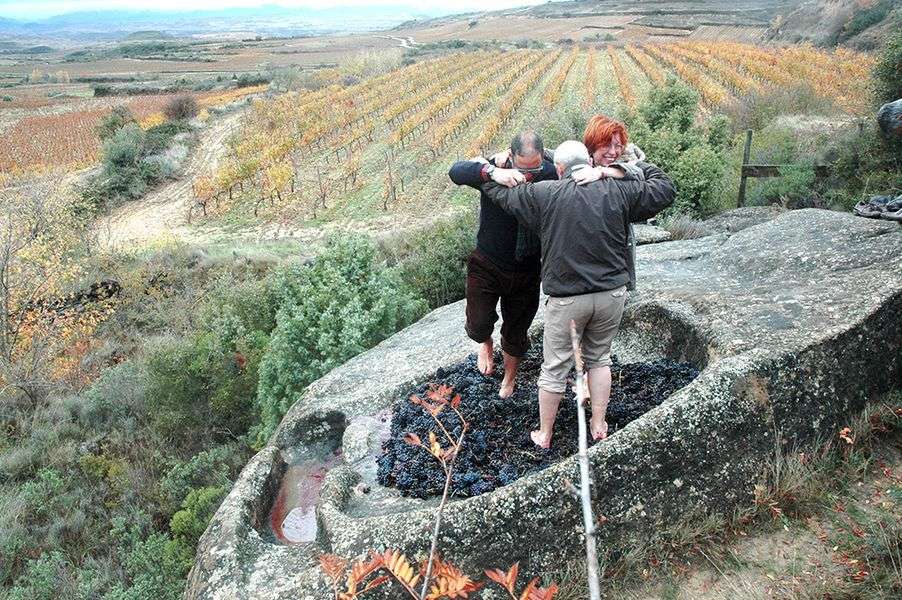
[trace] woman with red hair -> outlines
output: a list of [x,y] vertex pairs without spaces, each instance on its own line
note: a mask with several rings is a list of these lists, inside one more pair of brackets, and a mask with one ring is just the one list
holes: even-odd
[[[634,144],[629,143],[627,130],[624,123],[599,114],[590,118],[585,129],[583,142],[589,152],[594,168],[581,170],[574,174],[574,180],[580,185],[606,177],[621,178],[644,179],[643,171],[635,163],[645,159],[644,153]],[[635,266],[635,236],[632,224],[629,224],[628,241],[630,248],[627,264],[629,275],[628,290],[634,290],[636,285]]]
[[629,143],[628,134],[625,125],[621,122],[600,114],[592,117],[588,122],[584,132],[584,142],[596,167],[609,167],[615,164],[620,167],[629,175],[641,176],[641,169],[635,168],[634,163],[645,159],[644,153],[634,144]]

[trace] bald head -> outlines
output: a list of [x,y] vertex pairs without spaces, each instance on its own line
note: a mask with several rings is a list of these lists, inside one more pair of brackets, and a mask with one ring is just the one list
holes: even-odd
[[554,151],[554,162],[561,176],[570,168],[580,165],[588,165],[589,161],[589,154],[585,145],[579,141],[569,140],[560,144]]
[[511,157],[516,167],[523,168],[534,168],[541,165],[542,158],[544,151],[544,146],[542,138],[534,131],[530,130],[524,130],[515,136],[511,142]]

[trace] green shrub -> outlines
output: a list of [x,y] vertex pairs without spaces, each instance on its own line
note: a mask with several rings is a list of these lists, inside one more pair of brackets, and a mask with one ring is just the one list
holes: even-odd
[[143,155],[147,156],[164,152],[172,145],[173,139],[177,134],[191,131],[191,126],[176,121],[159,124],[146,130],[143,148]]
[[171,121],[181,121],[194,118],[199,113],[199,107],[196,99],[190,95],[179,95],[169,101],[163,108],[164,115]]
[[870,123],[860,129],[855,126],[834,134],[823,156],[823,161],[831,165],[831,175],[824,183],[826,202],[832,207],[845,210],[851,209],[858,201],[866,200],[870,195],[896,195],[902,193],[902,140],[887,139],[879,130],[876,123]]
[[465,292],[467,258],[475,247],[477,226],[475,213],[469,211],[452,219],[440,222],[411,236],[405,238],[403,247],[387,250],[400,264],[401,277],[417,294],[428,302],[430,308],[436,308],[463,299]]
[[664,216],[684,215],[692,217],[701,217],[716,213],[727,207],[729,200],[725,195],[724,181],[730,161],[728,153],[728,123],[725,117],[713,117],[705,127],[694,125],[699,101],[698,92],[671,78],[664,87],[653,89],[647,101],[640,106],[636,115],[627,115],[630,139],[643,149],[649,159],[660,167],[673,179],[677,192],[675,202],[665,211]]
[[48,518],[52,515],[55,508],[55,500],[60,499],[65,483],[59,472],[50,468],[45,468],[40,471],[35,478],[30,480],[21,486],[20,496],[30,517],[37,522]]
[[245,455],[233,445],[222,445],[200,452],[187,461],[173,460],[169,469],[160,481],[159,487],[163,501],[161,507],[164,513],[173,512],[180,507],[193,489],[205,487],[225,488],[232,483],[232,474],[237,472],[243,465]]
[[780,177],[761,179],[749,188],[748,203],[752,205],[765,205],[778,204],[790,209],[812,207],[820,207],[821,203],[815,188],[815,175],[811,166],[799,165],[781,169]]
[[698,93],[695,89],[683,84],[671,76],[665,86],[652,88],[646,101],[640,106],[638,111],[639,115],[652,130],[672,126],[681,131],[687,131],[694,122],[700,98]]
[[238,88],[245,87],[250,87],[259,85],[269,83],[269,77],[261,73],[244,73],[237,78],[236,85]]
[[145,535],[144,531],[149,529],[149,520],[145,514],[139,511],[128,519],[121,517],[114,518],[110,535],[117,544],[117,553],[125,568],[125,582],[117,583],[113,589],[104,596],[104,600],[180,600],[186,577],[191,565],[193,550],[161,533],[152,533]]
[[0,453],[0,480],[17,480],[32,476],[45,461],[46,449],[39,445],[28,443],[18,443],[12,447]]
[[125,126],[130,124],[134,124],[136,121],[130,110],[124,104],[113,108],[112,112],[101,119],[100,123],[97,128],[97,135],[103,141],[108,139]]
[[141,197],[149,187],[158,183],[175,171],[175,165],[167,165],[166,154],[173,144],[174,137],[181,132],[191,131],[190,127],[182,123],[168,123],[153,127],[145,131],[133,122],[121,122],[114,120],[100,127],[108,136],[103,143],[101,172],[87,182],[82,191],[82,196],[93,210],[105,207],[113,207],[125,201]]
[[[887,139],[881,134],[875,122],[847,124],[844,128],[827,129],[806,127],[803,120],[800,127],[787,118],[781,124],[765,128],[754,135],[751,156],[751,163],[793,165],[783,169],[781,177],[750,180],[747,197],[750,204],[779,204],[792,208],[820,206],[847,211],[858,202],[874,194],[895,195],[901,192],[902,146],[898,141]],[[812,167],[815,163],[830,166],[830,175],[826,178],[816,178]]]
[[170,521],[170,528],[176,540],[187,548],[193,549],[209,523],[222,500],[228,491],[228,486],[210,486],[191,490],[183,502],[182,509],[175,513]]
[[[279,299],[275,286],[265,277],[240,279],[230,274],[221,277],[212,284],[207,294],[207,300],[201,309],[200,322],[204,329],[214,334],[217,343],[223,351],[236,351],[249,340],[267,337],[275,327]],[[265,344],[265,340],[260,339],[258,345]]]
[[78,397],[76,418],[86,427],[96,430],[107,430],[115,429],[124,433],[135,433],[141,425],[141,418],[146,412],[145,404],[147,380],[147,374],[137,361],[128,361],[102,371],[98,379]]
[[0,529],[0,588],[13,581],[22,568],[21,563],[25,561],[26,551],[34,544],[33,540],[28,539],[28,531],[22,523],[2,523],[3,525]]
[[677,196],[669,212],[686,215],[708,215],[718,213],[724,208],[721,204],[723,179],[725,168],[723,155],[706,144],[699,144],[691,147],[681,154],[669,173],[677,185]]
[[306,386],[330,370],[419,318],[426,311],[426,303],[415,295],[394,268],[380,268],[374,264],[375,250],[369,239],[360,237],[336,238],[329,241],[325,250],[309,265],[295,265],[282,269],[275,278],[276,289],[280,295],[280,306],[271,340],[261,364],[257,399],[261,417],[256,439],[257,444],[264,443],[288,408],[298,400]]
[[878,106],[884,103],[893,101],[902,97],[902,31],[898,30],[890,34],[884,46],[881,50],[873,70],[875,91],[875,99]]
[[129,123],[115,131],[105,143],[103,149],[103,156],[104,166],[112,170],[119,169],[131,169],[136,168],[144,152],[145,132],[137,124]]
[[93,87],[93,97],[107,97],[115,94],[115,90],[112,86],[105,84],[95,84]]
[[53,551],[28,561],[25,571],[16,581],[15,585],[5,597],[9,600],[55,600],[64,596],[62,592],[65,584],[69,562],[61,552]]
[[720,114],[712,117],[707,124],[707,142],[710,147],[715,150],[726,150],[730,147],[731,139],[730,127],[731,123],[727,116]]
[[148,378],[148,397],[154,398],[156,405],[151,417],[158,431],[181,447],[194,448],[234,431],[236,435],[247,431],[254,420],[254,406],[253,399],[257,383],[257,369],[265,341],[260,339],[260,346],[242,344],[236,352],[223,351],[211,333],[201,333],[183,338],[172,338],[160,341],[146,359]]

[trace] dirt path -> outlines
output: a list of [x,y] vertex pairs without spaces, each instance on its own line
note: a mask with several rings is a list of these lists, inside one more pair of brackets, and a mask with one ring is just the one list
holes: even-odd
[[401,48],[409,49],[416,45],[416,43],[412,37],[398,37],[387,35],[380,35],[376,38],[390,39],[398,43]]
[[239,126],[241,111],[222,117],[202,131],[198,144],[181,178],[156,189],[139,201],[127,203],[115,210],[97,225],[101,228],[100,237],[114,247],[135,246],[170,236],[186,241],[198,236],[202,231],[188,225],[187,220],[188,209],[192,194],[192,185],[198,175],[211,172],[225,153],[225,139]]

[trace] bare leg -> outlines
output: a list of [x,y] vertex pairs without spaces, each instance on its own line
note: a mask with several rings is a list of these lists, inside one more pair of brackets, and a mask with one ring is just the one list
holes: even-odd
[[588,383],[591,400],[591,412],[590,429],[594,440],[605,439],[607,435],[607,425],[605,417],[610,396],[612,380],[610,366],[594,367],[588,371]]
[[504,367],[504,377],[500,387],[499,394],[499,398],[508,398],[513,394],[515,383],[515,378],[522,358],[512,356],[503,351]]
[[549,449],[554,425],[560,402],[562,398],[563,394],[549,391],[541,388],[539,390],[539,405],[540,429],[531,432],[531,438],[536,445]]
[[477,364],[479,371],[486,376],[491,376],[494,372],[494,358],[493,341],[491,337],[490,337],[479,346]]

